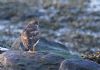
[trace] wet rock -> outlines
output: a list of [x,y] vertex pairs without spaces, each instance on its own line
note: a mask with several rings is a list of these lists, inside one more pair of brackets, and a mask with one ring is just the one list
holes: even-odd
[[34,70],[32,69],[37,70],[58,70],[58,69],[60,65],[60,63],[63,59],[64,61],[64,58],[54,54],[52,54],[45,52],[33,52],[29,53],[31,52],[16,51],[6,51],[8,52],[4,52],[4,53],[0,55],[0,62],[3,68],[1,69],[8,70]]
[[88,60],[84,60],[72,59],[68,59],[70,60],[65,60],[62,62],[59,70],[100,70],[100,65],[94,62]]
[[69,50],[68,47],[67,47],[64,45],[57,42],[46,40],[48,39],[42,38],[41,38],[39,43],[37,45],[36,50],[39,51],[44,51],[53,53],[58,54],[63,54],[64,57],[64,54],[69,54]]
[[2,68],[0,69],[5,70],[34,70],[32,69],[37,70],[58,70],[61,62],[66,58],[79,58],[75,56],[70,54],[68,48],[64,45],[57,42],[51,41],[48,40],[44,38],[40,38],[40,40],[36,47],[34,47],[35,51],[32,52],[31,50],[31,52],[27,51],[22,51],[20,48],[20,44],[19,46],[20,40],[21,39],[17,40],[17,42],[15,46],[17,46],[18,50],[14,47],[12,49],[5,52],[1,54],[0,55],[0,63]]
[[[57,42],[51,41],[48,40],[42,37],[41,37],[39,42],[36,46],[35,48],[34,46],[35,51],[42,52],[46,52],[54,54],[61,56],[65,58],[69,57],[70,55],[68,47],[67,47],[64,45]],[[20,42],[21,42],[19,38],[17,39],[16,40],[13,44],[11,49],[17,50],[21,50],[21,49],[20,45],[21,47]]]

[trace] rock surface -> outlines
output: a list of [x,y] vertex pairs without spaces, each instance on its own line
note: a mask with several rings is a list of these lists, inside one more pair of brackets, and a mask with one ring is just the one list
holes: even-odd
[[1,64],[2,70],[58,70],[58,69],[60,65],[60,62],[65,58],[56,55],[44,52],[40,52],[42,53],[38,52],[32,53],[33,52],[29,53],[31,52],[16,51],[6,51],[8,52],[4,52],[4,53],[0,55],[0,62],[2,65]]
[[59,70],[100,70],[100,65],[94,62],[87,60],[83,60],[71,59],[67,59],[69,60],[65,60],[62,62]]
[[58,70],[61,62],[66,58],[70,57],[68,56],[72,57],[72,56],[69,52],[68,48],[64,45],[53,41],[50,41],[44,38],[40,38],[40,40],[36,47],[34,47],[35,49],[36,50],[32,52],[31,50],[31,52],[27,51],[20,50],[20,44],[19,46],[20,41],[18,39],[15,45],[16,47],[17,45],[18,50],[14,50],[15,48],[14,46],[12,49],[5,52],[1,54],[0,53],[0,58],[1,70],[34,70],[32,69],[37,70]]
[[70,55],[71,55],[69,52],[68,46],[67,48],[65,45],[64,45],[57,42],[51,41],[48,40],[44,38],[40,38],[40,40],[36,47],[35,46],[36,51],[38,51],[43,52],[41,51],[49,52],[54,54],[59,55],[66,58]]
[[[42,52],[46,52],[54,54],[61,56],[65,58],[69,57],[71,54],[69,52],[68,46],[67,48],[65,45],[52,41],[50,41],[46,39],[41,37],[39,43],[35,46],[37,47],[32,48],[36,50],[34,51]],[[17,50],[21,50],[20,47],[20,39],[17,39],[13,45],[12,44],[12,49]]]

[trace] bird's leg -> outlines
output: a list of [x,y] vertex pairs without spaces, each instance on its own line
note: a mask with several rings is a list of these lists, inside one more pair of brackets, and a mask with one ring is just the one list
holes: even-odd
[[33,46],[32,50],[29,49],[28,53],[29,52],[35,53],[36,52],[35,48],[39,41],[39,39]]
[[[39,42],[39,39],[33,46],[33,50],[34,48]],[[35,51],[35,50],[34,49],[34,51]]]

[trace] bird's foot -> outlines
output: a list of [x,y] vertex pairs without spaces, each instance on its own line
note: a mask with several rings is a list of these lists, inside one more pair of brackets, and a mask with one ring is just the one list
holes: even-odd
[[36,53],[36,51],[32,51],[30,50],[27,52],[32,53]]

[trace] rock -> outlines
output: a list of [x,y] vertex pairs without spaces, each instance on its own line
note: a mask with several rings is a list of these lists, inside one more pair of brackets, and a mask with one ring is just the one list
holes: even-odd
[[35,46],[36,51],[38,51],[43,52],[41,51],[49,52],[53,54],[59,55],[64,57],[68,57],[68,55],[70,55],[68,47],[67,47],[64,45],[57,42],[51,41],[44,38],[40,38],[40,40],[36,47]]
[[89,50],[85,53],[84,53],[83,57],[84,59],[88,59],[96,62],[100,64],[100,51],[95,51]]
[[84,60],[80,59],[82,60],[74,59],[67,59],[69,60],[65,60],[62,62],[59,70],[100,70],[100,65],[92,61],[88,60]]
[[[17,38],[17,41],[15,45],[14,44],[12,48],[11,51],[9,51],[5,52],[0,55],[0,60],[1,60],[0,62],[3,68],[5,69],[7,68],[9,70],[34,70],[32,69],[37,70],[58,70],[61,62],[66,58],[70,59],[69,58],[69,57],[72,58],[77,58],[77,57],[70,54],[68,48],[64,45],[57,42],[47,40],[47,39],[41,37],[39,42],[35,48],[34,46],[35,51],[32,52],[31,50],[31,52],[25,51],[20,50],[20,38],[19,41]],[[13,50],[17,48],[15,47],[14,46],[18,46],[17,47],[19,50]]]
[[[54,54],[61,56],[65,58],[69,57],[71,54],[69,52],[68,46],[67,48],[65,45],[52,41],[50,41],[42,37],[41,36],[39,43],[35,46],[37,47],[32,48],[36,50],[34,51],[42,52],[46,52]],[[14,43],[12,46],[12,49],[17,50],[21,50],[20,43],[20,39],[18,38]]]
[[52,54],[45,52],[31,52],[17,51],[13,50],[15,51],[9,51],[5,52],[2,54],[0,54],[0,61],[2,68],[1,70],[58,70],[59,67],[62,60],[64,60],[64,58],[54,54]]

